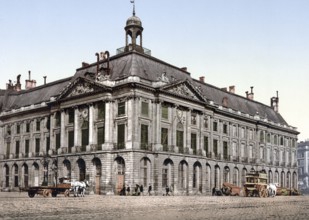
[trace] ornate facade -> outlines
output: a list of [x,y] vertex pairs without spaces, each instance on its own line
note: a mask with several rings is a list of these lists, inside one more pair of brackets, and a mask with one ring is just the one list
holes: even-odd
[[17,89],[20,85],[8,85],[7,90],[0,90],[0,170],[0,181],[2,188],[14,189],[19,186],[25,187],[46,184],[54,184],[56,177],[66,176],[72,180],[87,180],[91,183],[90,192],[105,194],[116,194],[126,185],[134,186],[138,184],[146,187],[151,183],[155,192],[161,195],[167,185],[173,189],[174,194],[184,195],[201,194],[208,195],[213,187],[219,187],[226,181],[242,187],[246,173],[252,170],[263,170],[267,173],[270,182],[279,182],[282,187],[297,187],[297,167],[296,152],[298,131],[284,120],[278,112],[279,96],[271,98],[271,107],[253,100],[253,90],[244,97],[235,94],[232,88],[228,91],[205,83],[203,79],[194,80],[186,69],[176,67],[149,55],[142,46],[142,22],[135,14],[127,20],[125,29],[126,35],[126,45],[119,54],[109,57],[109,53],[98,57],[97,62],[92,64],[83,63],[82,67],[78,68],[74,76],[25,90]]

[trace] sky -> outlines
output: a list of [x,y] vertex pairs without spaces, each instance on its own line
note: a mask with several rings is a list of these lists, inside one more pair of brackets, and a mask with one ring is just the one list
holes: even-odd
[[[309,95],[308,91],[309,77],[309,0],[147,0],[135,0],[136,15],[142,20],[143,30],[143,46],[151,50],[153,56],[178,67],[187,67],[193,78],[204,76],[206,82],[220,88],[236,85],[236,93],[243,96],[253,86],[254,100],[270,106],[270,98],[279,93],[279,111],[289,125],[296,127],[300,133],[298,137],[299,141],[304,141],[309,138]],[[47,76],[47,83],[74,75],[77,68],[81,67],[82,62],[92,63],[96,61],[95,53],[108,50],[112,56],[116,54],[116,49],[124,46],[125,42],[124,28],[126,21],[132,14],[132,4],[127,0],[0,0],[0,89],[5,89],[8,80],[16,81],[17,74],[21,74],[21,81],[23,88],[28,77],[28,71],[31,70],[31,78],[36,80],[38,85],[44,84],[43,76]]]

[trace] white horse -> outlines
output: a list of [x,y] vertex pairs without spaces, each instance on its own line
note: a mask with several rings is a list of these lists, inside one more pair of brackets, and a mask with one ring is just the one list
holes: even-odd
[[73,190],[74,194],[75,197],[79,195],[77,194],[80,194],[80,196],[84,197],[85,193],[86,187],[90,186],[89,185],[88,181],[73,181],[75,182],[71,182],[71,190]]
[[279,184],[277,183],[271,183],[267,185],[268,193],[269,191],[269,196],[273,196],[272,197],[276,196],[277,190],[277,189],[279,186]]

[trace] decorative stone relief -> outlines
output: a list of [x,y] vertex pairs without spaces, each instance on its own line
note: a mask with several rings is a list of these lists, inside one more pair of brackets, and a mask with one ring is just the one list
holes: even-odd
[[86,83],[81,83],[77,84],[68,96],[69,97],[70,97],[83,94],[92,92],[95,90],[91,87],[90,86],[90,85]]
[[198,100],[198,99],[195,95],[186,85],[182,84],[181,84],[177,86],[176,86],[172,88],[171,88],[170,92],[171,92],[184,96],[189,97],[193,99]]

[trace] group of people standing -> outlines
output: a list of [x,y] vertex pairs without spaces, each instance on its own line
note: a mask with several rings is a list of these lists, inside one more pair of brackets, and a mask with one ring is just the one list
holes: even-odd
[[[132,191],[130,185],[124,185],[120,192],[120,195],[127,196],[133,195],[134,196],[144,196],[144,187],[145,186],[136,184],[133,190],[132,188]],[[172,185],[170,188],[168,185],[166,185],[165,190],[165,194],[162,195],[165,196],[170,196],[173,191],[172,189]],[[146,195],[152,196],[152,186],[153,185],[149,184],[148,189]]]
[[[128,184],[126,187],[125,184],[120,192],[120,195],[124,195],[128,196],[130,195],[139,196],[143,196],[144,194],[144,187],[145,186],[141,185],[136,184],[136,185],[132,191],[131,193],[131,188]],[[152,186],[153,185],[149,184],[147,194],[145,194],[151,196],[152,194],[151,195],[152,190]]]

